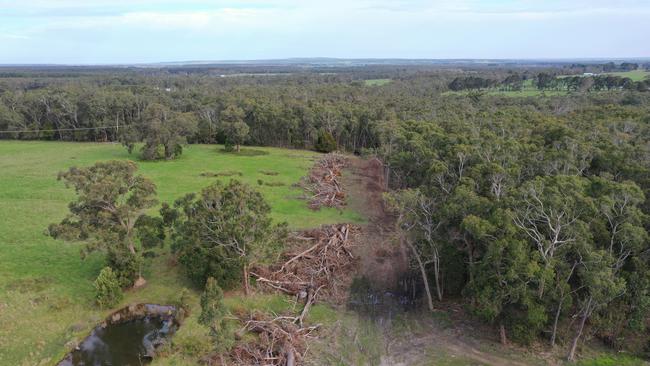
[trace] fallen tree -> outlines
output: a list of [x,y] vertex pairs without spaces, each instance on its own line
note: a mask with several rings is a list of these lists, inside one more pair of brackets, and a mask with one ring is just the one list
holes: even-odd
[[351,251],[355,235],[359,232],[359,228],[346,224],[338,224],[305,231],[294,234],[289,244],[290,249],[283,253],[279,262],[270,266],[257,266],[249,273],[257,279],[257,284],[260,288],[293,296],[303,304],[302,311],[291,316],[279,316],[256,312],[238,316],[234,319],[241,323],[241,327],[235,335],[239,342],[226,353],[214,354],[206,361],[210,365],[245,365],[292,366],[302,364],[308,349],[309,339],[316,337],[315,333],[321,326],[317,324],[308,326],[304,324],[312,305],[319,299],[340,303],[345,300],[347,290],[356,259]]
[[255,268],[250,274],[257,278],[257,284],[273,291],[279,291],[305,300],[308,305],[310,298],[322,297],[339,304],[344,301],[346,295],[345,291],[349,286],[349,282],[352,277],[350,273],[353,269],[356,259],[351,251],[353,244],[353,237],[359,232],[359,228],[346,224],[324,226],[319,229],[310,230],[294,235],[294,245],[291,249],[282,254],[283,261],[275,265]]
[[299,184],[308,194],[309,208],[316,210],[323,206],[341,208],[345,205],[345,195],[340,180],[342,173],[342,169],[347,165],[348,161],[344,156],[337,154],[327,154],[313,165],[308,176],[304,177]]
[[252,313],[247,320],[242,320],[243,326],[238,333],[241,337],[244,333],[255,334],[254,339],[246,342],[240,342],[229,352],[226,364],[245,365],[273,365],[292,366],[301,364],[308,349],[308,339],[316,336],[312,335],[321,325],[305,327],[299,324],[299,317],[283,316],[272,318],[262,313]]

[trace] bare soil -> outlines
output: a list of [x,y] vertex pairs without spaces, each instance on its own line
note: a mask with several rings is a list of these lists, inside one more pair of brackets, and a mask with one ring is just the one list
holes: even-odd
[[377,159],[363,159],[351,156],[347,170],[343,175],[343,184],[347,194],[347,205],[354,210],[361,213],[368,218],[368,223],[362,226],[362,233],[358,238],[354,248],[355,256],[361,259],[357,275],[367,277],[376,287],[389,289],[396,286],[400,275],[408,270],[408,257],[404,247],[400,244],[395,232],[394,219],[386,210],[383,203],[383,195],[386,191],[383,170],[383,164]]

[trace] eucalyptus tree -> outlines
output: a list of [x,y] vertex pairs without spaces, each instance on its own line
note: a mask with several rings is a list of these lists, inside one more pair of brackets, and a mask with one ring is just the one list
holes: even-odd
[[433,311],[434,309],[427,271],[428,266],[433,265],[434,282],[437,299],[442,301],[443,293],[441,278],[441,247],[443,243],[438,236],[438,230],[443,223],[438,211],[442,203],[439,197],[425,193],[418,189],[407,189],[384,195],[388,208],[396,213],[398,229],[402,232],[404,241],[411,251],[416,263],[424,284],[429,309]]
[[287,236],[287,223],[273,223],[269,213],[271,209],[260,193],[249,186],[236,180],[232,180],[225,185],[217,182],[203,189],[199,195],[191,194],[176,201],[174,212],[164,205],[163,220],[172,221],[174,248],[188,275],[196,284],[203,285],[208,277],[213,277],[226,287],[231,287],[236,279],[241,279],[245,293],[249,294],[249,266],[274,259],[282,247]]
[[191,113],[182,113],[171,111],[168,107],[154,103],[147,106],[143,113],[142,122],[129,128],[123,128],[123,133],[120,135],[122,142],[131,153],[137,142],[144,140],[144,145],[142,148],[142,158],[146,160],[152,160],[163,159],[170,160],[182,155],[183,145],[187,143],[187,138],[196,132],[197,128],[197,118]]
[[157,204],[155,184],[144,176],[136,174],[137,168],[136,164],[130,161],[97,162],[94,166],[82,168],[72,167],[67,171],[59,173],[58,180],[64,180],[66,187],[75,188],[76,199],[69,204],[69,214],[58,224],[51,224],[48,229],[49,235],[56,238],[86,242],[82,252],[83,256],[95,251],[107,252],[110,266],[120,275],[123,285],[132,285],[136,275],[141,276],[141,251],[137,246],[137,235],[140,230],[150,230],[149,226],[143,223],[143,218],[147,218],[146,211]]
[[543,275],[539,278],[538,287],[538,295],[541,300],[545,290],[545,283],[554,277],[555,258],[558,253],[566,248],[582,241],[590,240],[591,236],[587,222],[594,210],[593,201],[585,194],[588,182],[585,178],[570,176],[553,176],[551,177],[539,177],[524,184],[520,189],[517,196],[513,201],[513,222],[532,245],[536,251],[544,269]]
[[240,107],[234,105],[230,105],[220,112],[220,127],[226,138],[226,143],[234,145],[237,152],[239,152],[241,144],[245,142],[250,130],[249,126],[244,121],[246,114]]

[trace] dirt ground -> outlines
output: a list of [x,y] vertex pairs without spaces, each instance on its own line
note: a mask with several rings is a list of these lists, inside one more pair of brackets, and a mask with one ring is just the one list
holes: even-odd
[[355,254],[361,259],[358,275],[367,277],[379,288],[389,289],[396,286],[400,275],[408,270],[408,256],[395,233],[394,220],[384,207],[382,195],[385,191],[383,168],[382,162],[375,158],[369,160],[353,157],[343,177],[343,182],[347,195],[347,203],[353,210],[363,213],[370,221],[362,227],[362,233],[355,248]]

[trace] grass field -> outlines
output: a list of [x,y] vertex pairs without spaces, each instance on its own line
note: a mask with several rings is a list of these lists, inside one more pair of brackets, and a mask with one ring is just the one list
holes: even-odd
[[364,85],[367,86],[382,86],[388,84],[393,81],[390,79],[367,79],[369,80],[364,80]]
[[606,73],[609,75],[612,75],[629,78],[634,81],[640,81],[644,80],[648,77],[650,76],[650,72],[649,71],[641,70],[632,70],[634,71]]
[[[566,95],[569,93],[564,90],[540,90],[534,85],[532,79],[524,80],[521,90],[502,90],[499,88],[492,88],[480,91],[486,95],[502,96],[513,97],[528,97],[545,96]],[[448,91],[443,93],[443,95],[467,95],[473,92],[469,91]]]
[[[47,365],[56,362],[72,342],[81,340],[109,311],[99,311],[92,304],[92,283],[103,264],[102,256],[98,254],[81,261],[78,245],[56,241],[43,234],[48,224],[59,221],[65,216],[68,203],[75,195],[55,178],[58,172],[74,165],[86,166],[100,160],[119,159],[137,159],[118,144],[0,141],[0,262],[0,365]],[[316,153],[304,151],[269,148],[247,148],[239,154],[221,152],[216,146],[193,145],[186,149],[179,160],[167,162],[147,162],[137,161],[140,173],[150,178],[157,184],[159,201],[171,202],[186,193],[198,191],[216,179],[227,180],[231,177],[203,177],[202,172],[216,173],[230,171],[241,172],[241,176],[233,176],[258,188],[271,204],[274,219],[287,221],[292,228],[312,227],[325,223],[362,221],[361,215],[349,210],[340,211],[332,209],[311,212],[300,198],[301,190],[292,187],[312,164]],[[167,264],[167,255],[161,255],[145,273],[148,283],[144,289],[128,293],[121,305],[139,302],[166,303],[176,298],[183,287],[190,287],[178,269]],[[201,330],[191,318],[176,337],[182,340]],[[278,175],[266,175],[260,171],[274,171]],[[273,304],[284,300],[261,299]],[[259,179],[272,185],[257,185]],[[234,304],[240,302],[236,296],[230,300]]]

